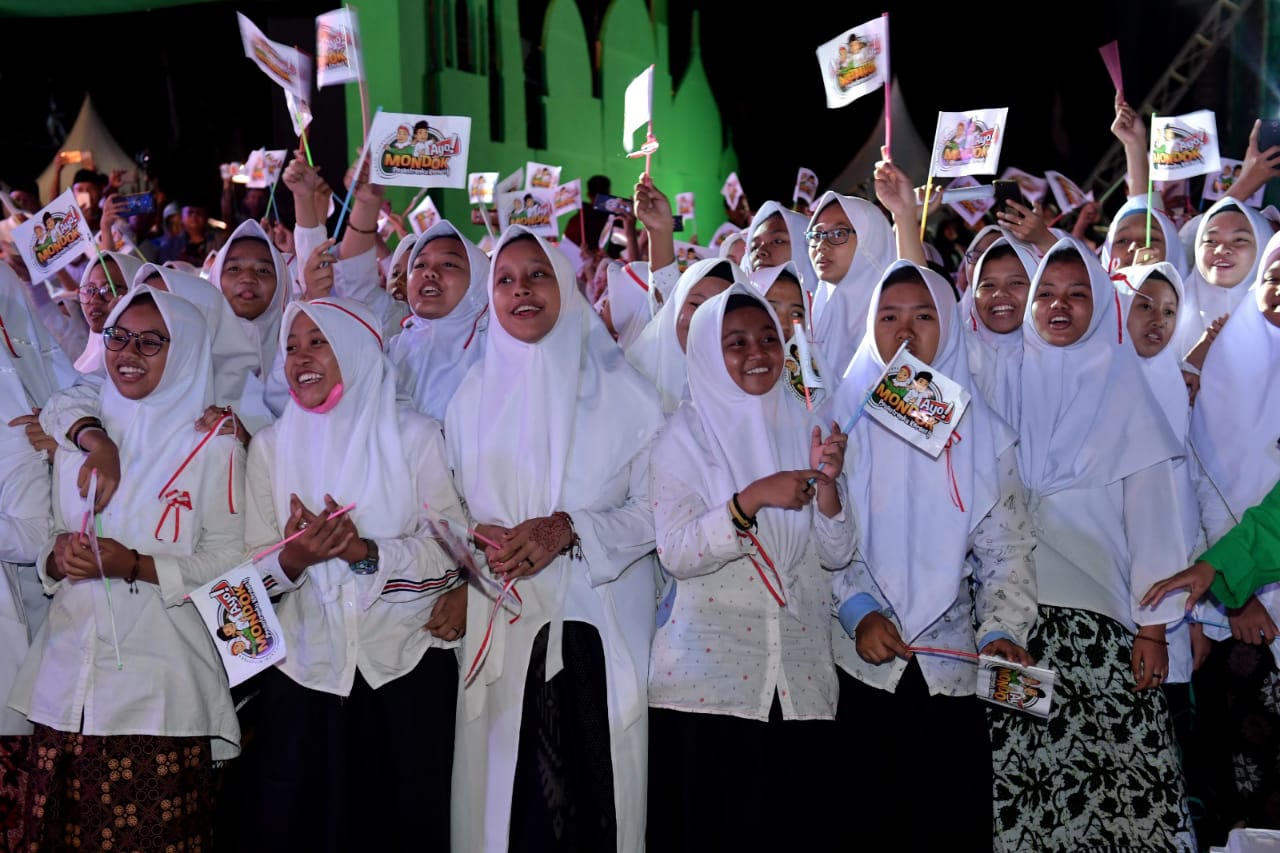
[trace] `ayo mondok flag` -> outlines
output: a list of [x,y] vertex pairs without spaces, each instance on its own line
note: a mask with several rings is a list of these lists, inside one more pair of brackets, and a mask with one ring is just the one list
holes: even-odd
[[1202,110],[1178,116],[1153,116],[1151,129],[1150,178],[1156,181],[1170,181],[1219,171],[1221,167],[1215,113],[1210,110]]
[[995,656],[979,655],[976,694],[979,698],[995,705],[1020,711],[1045,719],[1050,718],[1056,675],[1054,671],[1040,667],[1020,665]]
[[527,161],[525,172],[525,187],[545,189],[556,187],[559,183],[559,177],[561,170],[561,166],[553,166],[532,161]]
[[557,216],[569,210],[581,208],[582,204],[581,193],[581,179],[577,178],[567,183],[555,186],[554,203]]
[[423,233],[440,220],[440,214],[433,200],[428,195],[419,203],[409,215],[411,227],[415,235],[419,235]]
[[368,141],[373,165],[372,182],[379,185],[460,188],[467,187],[467,159],[472,118],[465,116],[436,116],[380,112],[373,119]]
[[865,413],[902,438],[936,459],[945,449],[956,426],[967,407],[971,397],[969,392],[926,363],[915,357],[903,346],[890,362],[873,389]]
[[476,172],[468,174],[468,195],[470,204],[491,204],[494,199],[495,187],[498,181],[498,172]]
[[246,164],[249,180],[246,187],[253,188],[269,188],[276,183],[281,173],[287,151],[283,149],[275,150],[259,149],[251,152]]
[[363,76],[359,45],[358,28],[355,15],[348,9],[343,8],[316,17],[317,29],[317,88],[361,80]]
[[816,48],[829,109],[843,107],[857,99],[882,87],[886,83],[888,69],[886,21],[883,15],[847,31]]
[[286,652],[285,636],[257,568],[250,560],[191,592],[189,596],[211,634],[227,674],[230,687],[234,686],[284,659]]
[[1090,201],[1095,201],[1092,191],[1087,193],[1063,174],[1049,169],[1045,174],[1045,178],[1057,204],[1060,211],[1064,214],[1081,206]]
[[497,208],[501,230],[504,230],[511,225],[521,225],[540,235],[558,237],[558,223],[554,208],[554,189],[530,188],[522,191],[507,193],[497,196]]
[[996,174],[1009,109],[995,108],[956,112],[939,112],[931,159],[930,174],[940,177],[954,177],[964,175]]
[[299,101],[309,102],[310,92],[311,60],[297,49],[268,40],[253,22],[241,13],[237,13],[241,35],[246,57],[254,61],[263,72],[287,92],[292,92]]
[[85,254],[93,254],[93,236],[71,188],[69,188],[48,205],[12,230],[12,239],[26,264],[33,283],[50,278],[66,265],[75,261]]

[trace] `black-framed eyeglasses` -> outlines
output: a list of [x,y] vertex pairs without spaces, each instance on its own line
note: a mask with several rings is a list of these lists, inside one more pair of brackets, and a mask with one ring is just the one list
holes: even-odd
[[111,284],[108,284],[97,287],[90,285],[84,285],[78,288],[78,297],[81,302],[90,302],[94,300],[95,296],[105,301],[112,299],[127,292],[127,288],[121,286],[113,288]]
[[135,343],[135,350],[144,357],[156,356],[171,339],[158,333],[149,331],[138,333],[131,332],[115,326],[103,330],[102,334],[105,348],[112,351],[123,351],[132,339]]
[[842,245],[846,243],[850,237],[856,233],[852,229],[846,228],[838,228],[827,231],[817,230],[807,231],[805,236],[811,245],[815,245],[825,240],[830,245]]

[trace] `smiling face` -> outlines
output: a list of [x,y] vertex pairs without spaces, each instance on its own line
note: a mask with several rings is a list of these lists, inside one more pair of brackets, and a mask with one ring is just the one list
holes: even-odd
[[405,252],[391,267],[386,285],[388,292],[394,301],[403,302],[408,302],[407,291],[407,265],[409,253]]
[[1134,297],[1126,323],[1126,327],[1135,349],[1142,358],[1152,358],[1167,346],[1175,328],[1178,305],[1177,295],[1171,283],[1150,276]]
[[[84,286],[95,288],[95,292],[87,295],[82,291],[79,295],[82,312],[92,334],[101,333],[108,316],[117,303],[128,291],[127,283],[116,261],[106,257],[105,263],[110,275],[110,282],[116,288],[114,297],[109,291],[107,274],[101,263],[95,264],[88,273]],[[99,292],[101,288],[107,288],[108,292],[105,297]]]
[[470,285],[470,264],[466,250],[461,240],[455,237],[442,237],[432,240],[419,250],[409,272],[408,294],[413,312],[420,318],[435,320],[448,315],[464,297]]
[[819,214],[809,227],[811,231],[833,232],[842,230],[848,232],[847,241],[839,245],[834,245],[827,239],[809,245],[808,250],[810,259],[821,281],[836,283],[841,281],[848,272],[857,250],[857,237],[847,215],[838,203],[830,202]]
[[306,312],[300,311],[291,323],[285,346],[285,372],[287,381],[295,399],[306,409],[317,409],[325,403],[330,393],[343,380],[336,355],[327,339],[315,322]]
[[270,248],[263,240],[242,238],[235,241],[227,248],[219,280],[221,290],[237,316],[243,319],[252,320],[262,315],[270,306],[277,286],[275,264]]
[[895,283],[882,290],[874,325],[875,343],[882,360],[889,361],[905,340],[909,353],[928,364],[936,357],[941,328],[932,294],[923,282],[917,278]]
[[707,276],[702,279],[691,288],[676,319],[676,334],[679,345],[682,351],[686,351],[686,345],[690,322],[698,307],[707,300],[729,288],[733,282],[714,276]]
[[1280,327],[1280,259],[1270,264],[1266,269],[1259,290],[1258,301],[1264,316],[1273,326]]
[[[1139,212],[1125,216],[1116,228],[1111,250],[1111,265],[1116,268],[1120,268],[1132,265],[1138,250],[1146,246],[1146,213]],[[1153,222],[1150,235],[1151,246],[1149,251],[1142,253],[1142,263],[1156,263],[1166,259],[1166,244],[1163,230],[1158,223]]]
[[782,214],[773,214],[765,219],[750,235],[750,266],[752,271],[769,266],[778,266],[792,259],[792,249],[790,237]]
[[519,341],[532,344],[542,339],[555,326],[561,309],[560,288],[551,262],[535,239],[517,239],[504,246],[495,259],[494,267],[493,310],[502,328]]
[[[163,341],[154,355],[143,355],[139,350],[138,339],[129,339],[126,345],[119,351],[106,348],[104,358],[108,375],[121,395],[130,400],[140,400],[152,393],[158,386],[163,376],[170,344]],[[148,299],[129,305],[116,320],[115,328],[121,332],[145,335],[148,340],[154,341],[161,337],[169,338],[169,331],[161,312],[153,302]]]
[[1079,340],[1087,330],[1093,314],[1092,290],[1088,272],[1083,261],[1078,259],[1063,259],[1051,263],[1044,268],[1033,297],[1032,318],[1036,330],[1047,343],[1056,346],[1067,346]]
[[773,308],[782,326],[785,339],[789,342],[794,332],[794,323],[798,321],[803,326],[805,322],[805,304],[800,285],[793,279],[779,276],[766,295],[766,299]]
[[1211,285],[1227,288],[1241,283],[1253,265],[1258,249],[1256,238],[1247,217],[1237,210],[1228,209],[1215,215],[1210,219],[1197,247],[1197,266],[1204,277]]
[[1002,257],[985,259],[981,266],[981,275],[974,288],[974,305],[980,321],[995,334],[1006,334],[1017,330],[1022,324],[1030,281],[1022,264],[1016,256],[1007,255]]
[[783,358],[783,350],[774,321],[763,307],[746,306],[725,313],[722,325],[722,350],[727,371],[737,386],[748,394],[763,395],[775,386],[781,373]]

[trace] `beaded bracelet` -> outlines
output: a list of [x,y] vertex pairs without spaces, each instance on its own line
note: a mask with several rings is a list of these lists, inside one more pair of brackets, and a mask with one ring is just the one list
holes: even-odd
[[569,528],[571,536],[569,542],[559,553],[562,555],[568,555],[573,559],[582,560],[583,556],[580,537],[576,532],[572,518],[566,511],[557,511],[552,514],[553,518],[561,519]]

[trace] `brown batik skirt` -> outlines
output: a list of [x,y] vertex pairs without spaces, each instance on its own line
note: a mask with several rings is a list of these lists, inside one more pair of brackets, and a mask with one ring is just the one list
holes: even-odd
[[25,800],[25,853],[80,850],[200,853],[211,849],[210,834],[212,775],[208,737],[121,736],[94,736],[63,732],[37,724],[29,743],[28,764],[29,776]]

